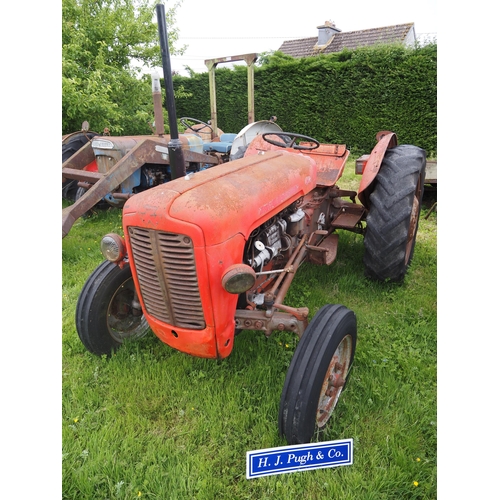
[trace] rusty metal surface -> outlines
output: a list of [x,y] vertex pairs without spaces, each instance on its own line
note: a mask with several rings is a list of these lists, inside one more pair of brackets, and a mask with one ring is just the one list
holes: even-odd
[[408,236],[406,248],[405,262],[406,266],[410,261],[415,243],[415,240],[417,232],[420,214],[424,185],[423,185],[425,181],[420,177],[416,188],[414,196],[412,205],[412,209],[410,217],[410,222],[408,232]]
[[65,180],[65,171],[69,169],[70,170],[78,170],[83,171],[83,169],[95,159],[94,154],[92,147],[91,142],[88,142],[73,155],[67,160],[62,164],[62,182],[66,181]]
[[317,149],[311,150],[303,150],[299,153],[292,148],[283,148],[269,143],[261,136],[256,136],[253,140],[245,152],[245,156],[251,156],[266,151],[287,151],[296,155],[299,154],[306,156],[314,160],[316,164],[317,175],[316,184],[322,187],[329,187],[335,185],[342,174],[350,152],[345,145],[331,144],[321,144]]
[[320,396],[317,408],[316,417],[316,422],[319,428],[323,427],[327,422],[338,401],[340,395],[346,382],[353,353],[353,340],[351,336],[347,334],[338,346],[331,360],[324,379],[320,392]]
[[167,189],[182,189],[183,193],[171,206],[169,214],[179,220],[190,221],[201,227],[212,227],[205,236],[207,245],[217,244],[239,232],[247,236],[256,226],[268,219],[270,215],[278,212],[313,188],[316,181],[314,163],[303,155],[291,154],[283,150],[236,160],[198,173],[188,180],[181,179],[167,183]]
[[388,131],[382,131],[377,134],[378,143],[375,146],[371,152],[364,169],[358,192],[358,198],[365,207],[369,208],[369,196],[371,192],[373,183],[382,163],[385,153],[388,149],[397,145],[397,135]]
[[115,189],[145,163],[151,162],[167,164],[167,162],[161,158],[161,154],[156,151],[154,146],[163,141],[153,137],[140,140],[107,174],[106,174],[94,184],[93,188],[88,191],[72,205],[66,208],[62,212],[62,237],[64,238],[69,232],[75,221],[96,204],[100,200]]
[[[112,141],[115,149],[111,150],[97,149],[101,154],[96,155],[99,172],[91,172],[83,169],[95,158],[91,143],[87,144],[62,166],[63,182],[66,178],[92,184],[91,188],[71,206],[64,209],[62,216],[62,238],[66,236],[76,220],[89,210],[105,196],[117,189],[137,170],[146,163],[152,163],[166,166],[170,164],[168,153],[168,143],[171,136],[166,135],[162,136],[145,136],[113,137]],[[186,163],[192,162],[207,165],[217,165],[222,161],[219,155],[209,155],[190,150],[192,146],[189,135],[179,137],[184,153],[184,159]],[[120,198],[120,193],[113,193],[114,198]],[[130,197],[129,193],[126,198]]]
[[341,170],[333,168],[330,170],[322,171],[318,171],[317,178],[317,183],[319,186],[326,187],[335,185],[341,175]]
[[355,169],[355,174],[360,176],[363,172],[367,162],[370,155],[366,154],[364,155],[363,155],[357,159],[356,158]]
[[87,124],[89,123],[85,122],[82,125],[82,130],[73,132],[62,136],[62,145],[66,144],[74,137],[81,134],[85,136],[88,140],[89,141],[95,136],[100,135],[96,132],[94,132],[84,128],[83,125]]
[[335,185],[343,174],[344,168],[351,151],[347,150],[346,145],[334,144],[321,144],[319,148],[311,151],[306,151],[303,153],[315,160],[318,169],[317,184],[318,186],[329,187]]
[[102,173],[84,170],[75,169],[71,168],[66,168],[62,171],[64,176],[63,179],[73,179],[84,182],[87,182],[91,184],[94,184],[103,177]]
[[237,309],[235,315],[236,329],[241,329],[263,331],[268,337],[274,330],[287,331],[292,331],[301,337],[307,326],[308,322],[306,314],[304,319],[299,319],[290,313],[274,311],[271,316],[266,315],[266,311],[262,310],[247,310]]
[[354,228],[364,217],[366,214],[366,210],[364,206],[359,204],[354,203],[350,203],[342,200],[336,200],[335,204],[340,208],[332,221],[331,225],[335,228],[350,229]]
[[209,155],[196,152],[188,149],[184,149],[184,158],[186,162],[200,163],[203,164],[217,165],[223,162],[220,156],[216,154]]
[[317,265],[329,265],[333,263],[336,258],[338,246],[338,241],[339,237],[338,234],[333,234],[333,233],[326,237],[318,246],[307,245],[308,253],[308,260],[313,263]]

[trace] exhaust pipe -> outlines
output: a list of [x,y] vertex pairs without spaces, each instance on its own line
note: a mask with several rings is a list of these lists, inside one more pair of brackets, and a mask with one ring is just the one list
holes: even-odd
[[161,53],[162,58],[164,78],[166,90],[166,100],[171,139],[168,144],[169,158],[172,180],[186,175],[185,165],[182,144],[178,135],[178,131],[171,68],[166,23],[165,8],[163,4],[159,3],[156,6]]

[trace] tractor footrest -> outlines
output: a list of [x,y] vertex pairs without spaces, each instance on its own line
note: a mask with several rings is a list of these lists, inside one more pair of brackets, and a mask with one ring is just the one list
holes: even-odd
[[354,203],[349,203],[343,202],[340,210],[336,217],[332,221],[331,225],[336,228],[342,228],[351,229],[355,227],[362,219],[365,214],[365,208],[361,205]]
[[336,258],[337,252],[339,235],[335,234],[331,234],[326,238],[317,246],[307,245],[308,252],[309,256],[309,261],[315,264],[322,265],[329,265],[333,263]]
[[77,169],[67,168],[62,168],[62,174],[63,178],[68,179],[74,179],[79,181],[88,182],[94,184],[103,177],[103,174],[96,172]]

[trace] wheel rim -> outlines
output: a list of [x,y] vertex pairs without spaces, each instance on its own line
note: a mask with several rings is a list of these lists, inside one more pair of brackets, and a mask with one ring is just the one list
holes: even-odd
[[331,360],[324,379],[321,390],[316,415],[316,423],[318,428],[322,428],[328,421],[336,405],[346,381],[352,357],[352,352],[353,344],[351,335],[346,335],[339,344]]
[[420,211],[421,197],[421,180],[420,178],[414,195],[409,227],[405,258],[405,265],[408,264],[411,257],[417,231],[418,224]]
[[148,328],[148,324],[140,309],[140,305],[135,295],[135,290],[132,278],[128,278],[115,293],[110,301],[107,313],[107,321],[109,333],[116,341],[121,343],[128,338],[137,338],[143,336],[146,332]]

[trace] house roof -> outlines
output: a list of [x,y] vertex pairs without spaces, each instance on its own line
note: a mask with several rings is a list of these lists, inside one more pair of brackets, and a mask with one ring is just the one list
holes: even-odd
[[406,23],[385,27],[362,30],[358,31],[344,32],[341,31],[334,34],[328,43],[322,46],[317,46],[318,37],[314,37],[285,41],[278,50],[286,54],[296,58],[306,57],[321,54],[333,53],[342,51],[344,48],[353,49],[360,47],[384,43],[405,42],[414,26],[414,23]]

